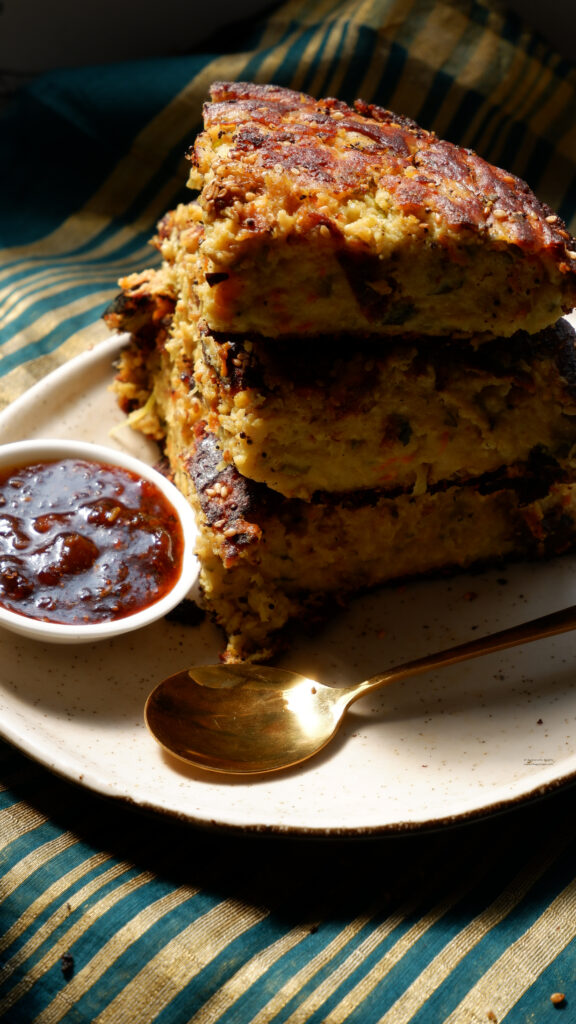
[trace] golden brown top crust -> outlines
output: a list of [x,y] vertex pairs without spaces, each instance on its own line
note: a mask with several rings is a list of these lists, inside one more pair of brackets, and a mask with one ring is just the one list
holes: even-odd
[[[265,222],[254,223],[254,199],[270,187],[270,172],[274,172],[282,192],[282,206],[289,215],[298,209],[299,231],[306,231],[325,223],[333,236],[339,232],[334,207],[361,197],[385,195],[403,216],[412,216],[440,232],[462,235],[468,230],[520,248],[525,254],[546,252],[561,273],[576,276],[576,244],[557,215],[537,199],[526,183],[512,174],[488,163],[472,151],[441,140],[409,119],[358,99],[353,108],[336,99],[319,100],[278,86],[219,82],[211,88],[212,101],[204,107],[205,132],[197,139],[191,158],[204,182],[202,201],[208,220],[233,206],[235,215],[255,232],[266,228]],[[258,206],[257,217],[266,219],[266,211]]]

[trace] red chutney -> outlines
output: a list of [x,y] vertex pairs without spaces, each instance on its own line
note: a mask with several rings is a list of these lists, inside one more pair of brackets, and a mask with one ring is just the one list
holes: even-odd
[[0,606],[36,619],[67,624],[87,624],[119,619],[150,606],[170,590],[180,573],[184,546],[183,532],[176,512],[156,485],[121,467],[68,458],[5,469],[0,472]]

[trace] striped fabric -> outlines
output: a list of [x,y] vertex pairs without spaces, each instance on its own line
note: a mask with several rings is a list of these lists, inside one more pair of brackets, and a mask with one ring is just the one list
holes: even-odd
[[320,96],[363,97],[415,118],[442,136],[468,146],[527,179],[536,192],[576,228],[576,68],[556,55],[514,16],[502,14],[494,4],[472,0],[290,0],[244,33],[232,32],[231,51],[48,74],[27,89],[3,116],[0,203],[1,258],[0,281],[0,408],[52,368],[87,347],[107,301],[115,294],[117,278],[152,261],[147,241],[159,216],[182,196],[186,171],[184,154],[199,124],[201,104],[212,81],[221,78],[273,81]]
[[339,1024],[350,1021],[359,1024],[538,1024],[555,1019],[551,995],[563,992],[569,1021],[576,1005],[576,833],[571,792],[504,817],[436,834],[337,843],[210,835],[129,813],[37,770],[18,753],[5,751],[1,766],[7,787],[0,793],[0,830],[2,857],[0,936],[0,1018],[14,1024],[157,1024]]
[[[12,1024],[341,1024],[485,1024],[490,1021],[523,1024],[576,1020],[576,832],[570,791],[486,822],[432,834],[339,843],[208,834],[121,808],[54,777],[5,745],[0,747],[0,1018]],[[211,80],[226,78],[272,81],[319,95],[362,96],[403,113],[523,176],[576,230],[576,69],[492,0],[289,0],[253,24],[235,27],[195,55],[47,74],[30,85],[1,115],[0,408],[104,334],[99,319],[121,276],[153,260],[147,241],[159,216],[183,196],[184,154],[199,124],[201,105]]]

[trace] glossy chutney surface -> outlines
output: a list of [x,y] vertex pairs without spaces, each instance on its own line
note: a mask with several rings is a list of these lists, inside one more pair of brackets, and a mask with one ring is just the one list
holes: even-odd
[[0,606],[35,619],[68,624],[98,623],[126,617],[156,602],[171,589],[181,570],[184,542],[181,524],[170,502],[155,484],[122,467],[69,458],[0,470]]

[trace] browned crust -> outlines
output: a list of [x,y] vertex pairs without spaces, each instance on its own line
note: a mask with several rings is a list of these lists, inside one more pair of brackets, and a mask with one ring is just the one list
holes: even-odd
[[[297,498],[286,499],[263,484],[245,478],[231,465],[223,465],[221,449],[216,438],[203,424],[198,424],[196,443],[186,462],[186,470],[192,481],[206,523],[222,540],[221,556],[226,568],[231,568],[241,555],[245,556],[248,548],[257,548],[265,532],[267,520],[272,516],[280,517],[287,527],[298,529],[298,524],[306,515],[306,503]],[[544,497],[554,483],[564,482],[565,474],[554,459],[541,452],[534,452],[529,464],[510,466],[466,483],[483,495],[505,490],[515,491],[521,505],[527,505]],[[558,553],[574,542],[574,521],[569,515],[562,523],[556,514],[554,521],[539,524],[532,541],[535,548]],[[343,494],[316,494],[314,504],[328,507],[339,504],[343,507],[377,506],[381,501],[388,502],[396,496],[393,492],[368,490]],[[447,485],[443,483],[430,490],[445,490]],[[524,547],[528,551],[531,543],[526,537]]]
[[186,462],[186,470],[193,482],[195,491],[203,514],[209,527],[223,537],[222,557],[226,567],[230,567],[237,559],[241,551],[260,542],[264,522],[282,504],[282,497],[265,486],[242,477],[232,465],[223,466],[221,450],[214,435],[201,422],[196,429],[196,442]]
[[[326,389],[327,402],[336,383],[341,385],[337,390],[338,407],[344,409],[347,401],[357,404],[360,390],[369,390],[373,379],[370,375],[356,381],[347,371],[347,364],[361,351],[369,361],[393,359],[397,348],[401,351],[407,342],[414,343],[415,338],[399,336],[383,355],[380,341],[368,335],[356,339],[351,353],[349,335],[315,336],[313,345],[306,339],[293,337],[276,339],[273,344],[255,335],[236,335],[212,332],[203,323],[200,327],[200,337],[210,337],[217,343],[213,349],[205,346],[204,357],[216,375],[221,391],[233,394],[247,388],[257,388],[260,393],[265,393],[275,380],[289,379],[301,393],[311,390]],[[448,370],[460,365],[470,370],[486,371],[494,376],[519,380],[528,379],[525,367],[539,356],[550,360],[557,369],[568,397],[576,401],[576,330],[562,317],[556,324],[534,335],[519,331],[508,339],[494,338],[477,347],[463,340],[455,341],[449,337],[420,336],[417,341],[422,363],[433,365],[439,389]]]
[[121,291],[104,312],[103,319],[111,331],[126,331],[136,336],[143,341],[149,340],[151,344],[158,345],[165,340],[170,329],[176,302],[174,294],[157,270],[149,269],[120,280]]
[[[570,254],[576,245],[560,218],[536,197],[527,184],[516,176],[487,162],[474,152],[438,138],[409,119],[358,99],[353,107],[333,98],[318,101],[304,94],[272,85],[218,82],[211,87],[212,101],[204,106],[205,129],[232,133],[232,148],[226,161],[229,173],[222,173],[204,188],[202,200],[206,211],[217,216],[233,204],[240,219],[247,196],[262,188],[262,174],[275,167],[283,176],[287,212],[299,207],[301,230],[310,230],[324,223],[334,237],[339,232],[333,217],[323,217],[314,203],[307,203],[311,195],[323,190],[340,202],[384,187],[402,211],[428,223],[435,218],[452,231],[470,230],[503,238],[526,254],[546,252],[561,273],[573,279],[576,295],[576,260]],[[201,159],[201,136],[191,153],[193,163]],[[265,223],[245,223],[255,233],[267,229]],[[302,208],[308,208],[308,224],[302,218]]]
[[[555,324],[533,335],[521,330],[509,338],[493,338],[478,347],[466,340],[447,337],[400,335],[394,340],[394,345],[383,354],[380,339],[368,334],[356,336],[353,353],[350,349],[350,335],[337,333],[315,337],[313,347],[309,337],[284,337],[273,341],[250,333],[238,334],[211,331],[203,321],[198,324],[200,339],[213,339],[214,347],[203,345],[205,361],[216,374],[221,391],[233,394],[247,388],[257,388],[265,392],[274,378],[290,380],[300,390],[327,388],[340,380],[342,387],[338,394],[338,404],[344,408],[346,396],[357,403],[359,387],[370,387],[371,379],[351,380],[346,365],[360,350],[369,360],[394,358],[394,348],[417,342],[424,362],[433,364],[439,386],[448,367],[458,365],[489,372],[495,376],[522,378],[525,364],[540,356],[549,359],[556,367],[569,397],[576,399],[576,331],[567,319],[560,318]],[[103,318],[111,330],[129,332],[142,349],[162,349],[171,330],[175,301],[172,293],[155,270],[148,270],[121,280],[122,290],[105,311]]]

